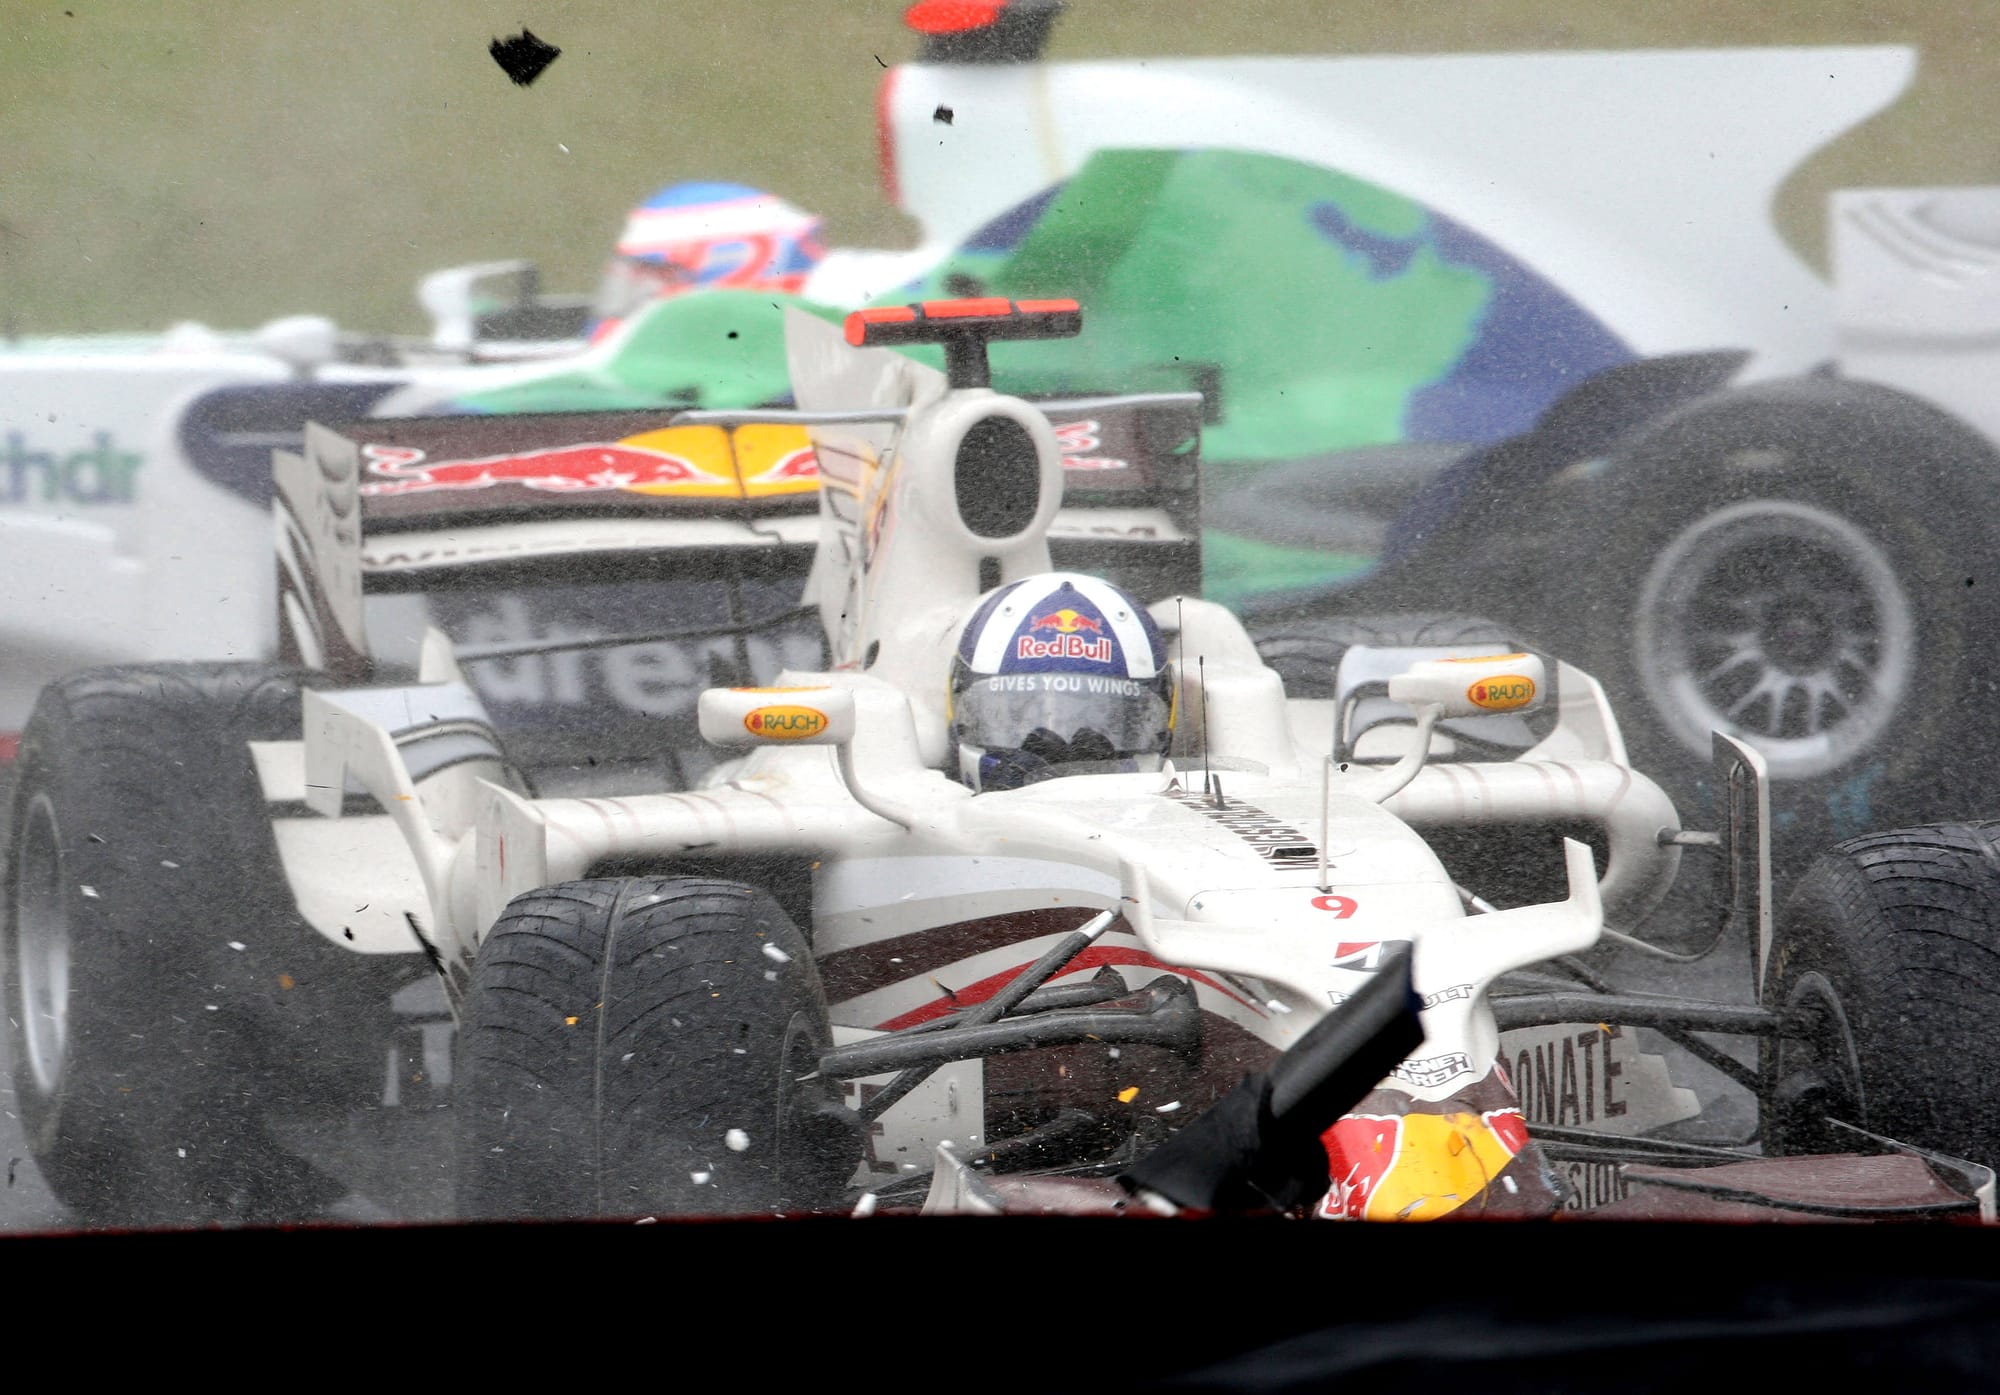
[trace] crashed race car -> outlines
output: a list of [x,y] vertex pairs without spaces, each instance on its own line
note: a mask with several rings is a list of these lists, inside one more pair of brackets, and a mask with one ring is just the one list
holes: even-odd
[[[1993,1219],[1987,1032],[1910,1052],[1908,1004],[1981,948],[1946,922],[1985,914],[1988,831],[1959,825],[1843,843],[1813,867],[1785,924],[1771,925],[1768,801],[1756,752],[1718,737],[1723,827],[1687,831],[1658,785],[1630,765],[1603,690],[1588,674],[1474,619],[1377,617],[1291,688],[1232,611],[1200,598],[1195,465],[1200,401],[1187,393],[1036,403],[989,389],[986,342],[1078,334],[1076,302],[981,299],[882,307],[787,327],[796,409],[319,426],[276,462],[287,667],[192,665],[85,671],[46,690],[23,741],[5,900],[11,1022],[24,1122],[44,1176],[84,1220],[259,1219],[321,1212],[341,1189],[296,1144],[297,1117],[405,1110],[447,1116],[459,1217],[1270,1210],[1362,1219],[1568,1214]],[[1716,941],[1749,957],[1743,994],[1711,1001],[1616,983],[1591,956],[1676,900],[1689,857],[1714,859]],[[625,651],[623,682],[663,698],[652,718],[544,725],[493,711],[492,665]],[[569,588],[600,633],[497,645],[454,641],[467,605]],[[1748,1130],[1707,1122],[1669,1053],[1700,1060],[1755,1106]],[[944,345],[944,373],[893,351],[912,341]],[[675,625],[639,631],[612,596]],[[1888,886],[1932,888],[1927,920]]]

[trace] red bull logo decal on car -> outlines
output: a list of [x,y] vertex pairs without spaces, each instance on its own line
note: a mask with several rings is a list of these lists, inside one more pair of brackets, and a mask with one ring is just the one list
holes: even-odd
[[[1102,623],[1071,608],[1063,608],[1030,619],[1029,628],[1038,634],[1022,634],[1016,639],[1017,657],[1024,659],[1055,658],[1078,658],[1096,662],[1111,663],[1116,652],[1112,638],[1103,635]],[[1087,635],[1100,636],[1092,640]]]
[[1505,1108],[1486,1111],[1458,1110],[1442,1114],[1415,1112],[1403,1115],[1356,1114],[1345,1117],[1324,1134],[1333,1184],[1316,1209],[1324,1217],[1381,1220],[1428,1220],[1470,1204],[1484,1203],[1489,1185],[1528,1144],[1527,1127],[1518,1110]]
[[666,484],[731,483],[726,477],[713,476],[682,456],[616,443],[589,444],[472,460],[423,464],[424,452],[401,447],[364,446],[369,481],[360,487],[364,495],[382,496],[434,490],[478,489],[504,484],[560,493],[629,489]]
[[769,468],[749,478],[753,483],[773,483],[797,480],[817,481],[819,474],[817,458],[811,446],[789,453]]
[[431,461],[421,449],[378,443],[363,445],[365,495],[383,496],[439,490],[471,490],[507,485],[560,494],[620,491],[638,494],[751,499],[814,492],[819,480],[818,463],[807,435],[798,427],[751,422],[728,430],[717,426],[671,426],[611,441],[558,446],[467,460]]

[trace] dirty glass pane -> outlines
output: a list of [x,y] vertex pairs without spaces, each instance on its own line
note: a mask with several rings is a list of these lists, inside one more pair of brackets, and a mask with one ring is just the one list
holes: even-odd
[[1984,13],[1976,7],[1664,5],[1602,13],[1531,0],[1417,10],[1008,3],[719,6],[271,6],[228,3],[23,8],[0,33],[0,768],[9,1233],[424,1221],[1247,1213],[1307,1220],[1992,1221],[2000,904],[1989,758],[2000,203]]

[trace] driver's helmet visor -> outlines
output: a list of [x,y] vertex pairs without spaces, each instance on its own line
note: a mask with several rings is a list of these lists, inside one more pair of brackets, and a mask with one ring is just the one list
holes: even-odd
[[1049,672],[999,675],[976,678],[955,695],[951,717],[958,741],[988,751],[1022,750],[1036,731],[1048,732],[1065,743],[1075,743],[1080,734],[1093,733],[1116,755],[1162,755],[1171,731],[1172,710],[1167,675],[1144,679],[1109,675]]
[[619,321],[657,299],[693,288],[696,283],[695,273],[686,266],[673,260],[620,255],[613,258],[606,269],[593,306],[593,318],[598,321]]

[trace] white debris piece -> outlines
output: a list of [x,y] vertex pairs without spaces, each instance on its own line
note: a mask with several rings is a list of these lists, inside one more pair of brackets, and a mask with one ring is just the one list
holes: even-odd
[[171,860],[163,859],[160,865],[166,868],[173,869],[177,869],[181,866],[178,862]]
[[247,947],[244,942],[232,940],[228,942],[228,946],[233,950],[239,952],[245,951]]
[[94,887],[86,884],[80,884],[80,891],[82,896],[88,899],[98,899],[99,894]]
[[877,1204],[877,1195],[873,1192],[866,1192],[858,1200],[851,1216],[861,1218],[869,1216],[875,1212]]
[[1181,1107],[1181,1103],[1177,1100],[1168,1102],[1156,1107],[1156,1112],[1165,1113],[1176,1111]]
[[762,946],[762,951],[766,957],[778,963],[790,963],[790,956],[773,943],[767,943]]
[[708,1185],[712,1175],[709,1171],[695,1171],[690,1173],[690,1179],[696,1185]]
[[724,1140],[727,1147],[736,1152],[743,1152],[749,1147],[750,1143],[749,1135],[739,1128],[732,1128],[726,1132]]

